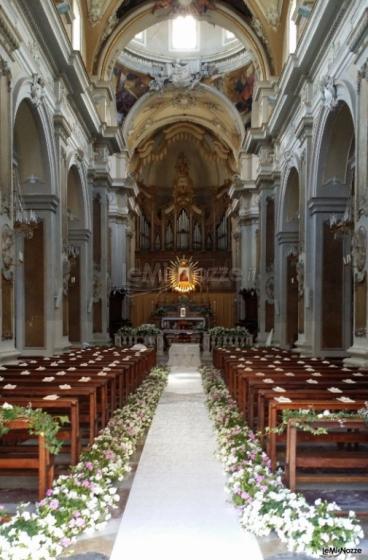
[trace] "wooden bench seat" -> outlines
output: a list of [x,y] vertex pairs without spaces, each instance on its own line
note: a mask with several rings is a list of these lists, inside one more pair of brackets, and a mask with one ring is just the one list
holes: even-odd
[[[45,439],[43,435],[37,435],[38,445],[38,453],[36,457],[22,456],[13,457],[9,456],[4,457],[0,455],[0,474],[8,473],[6,471],[22,470],[22,472],[35,471],[38,475],[38,496],[39,500],[45,497],[47,489],[51,487],[54,476],[54,470],[53,457],[45,446]],[[28,431],[30,426],[28,420],[24,419],[20,419],[6,423],[7,427],[11,430],[15,430]]]
[[[310,474],[297,477],[297,468],[319,469],[324,468],[334,471],[343,469],[348,469],[353,471],[356,469],[368,470],[368,446],[363,449],[324,449],[309,447],[306,454],[301,453],[298,448],[298,441],[301,432],[296,419],[289,419],[287,429],[287,443],[285,477],[290,490],[295,491],[297,483],[297,479],[304,482],[331,482],[346,481],[346,474],[340,477],[334,472],[334,474]],[[343,429],[348,430],[359,431],[359,436],[355,433],[356,441],[363,443],[368,443],[368,428],[366,424],[363,420],[344,419]],[[337,429],[342,430],[341,422],[329,420],[314,420],[310,422],[315,427],[322,427],[330,430]],[[356,475],[349,473],[348,478],[349,482],[367,482],[367,473]]]
[[[6,399],[0,397],[0,407],[6,402],[14,406],[29,406],[34,409],[40,409],[46,412],[52,416],[59,416],[61,415],[68,416],[69,424],[61,428],[58,434],[58,438],[69,443],[70,453],[70,464],[75,466],[78,462],[81,448],[80,433],[80,425],[79,402],[77,398],[61,398],[56,401],[46,401],[42,399],[35,398],[17,397],[12,396]],[[64,444],[62,449],[64,450]]]

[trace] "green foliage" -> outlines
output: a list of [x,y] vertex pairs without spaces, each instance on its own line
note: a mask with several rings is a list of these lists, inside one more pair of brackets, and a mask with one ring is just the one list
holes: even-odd
[[52,416],[48,414],[40,409],[33,409],[29,407],[14,406],[6,403],[0,408],[0,437],[9,432],[9,428],[8,423],[12,421],[24,419],[29,422],[29,432],[33,435],[43,435],[45,438],[45,447],[53,454],[57,454],[61,449],[63,442],[58,439],[57,435],[61,426],[69,422],[67,416]]
[[227,336],[232,337],[246,337],[250,335],[249,331],[246,328],[242,327],[227,328],[219,326],[217,326],[209,330],[209,335],[215,337],[215,338],[219,337],[223,337]]
[[296,420],[296,427],[302,431],[310,433],[317,436],[320,435],[324,435],[328,433],[328,429],[324,427],[317,427],[313,426],[313,422],[326,420],[337,421],[344,425],[344,420],[361,419],[360,411],[344,411],[332,412],[328,410],[321,412],[319,412],[313,409],[299,409],[297,410],[284,410],[282,414],[282,423],[276,428],[277,433],[282,434],[285,430],[290,419]]

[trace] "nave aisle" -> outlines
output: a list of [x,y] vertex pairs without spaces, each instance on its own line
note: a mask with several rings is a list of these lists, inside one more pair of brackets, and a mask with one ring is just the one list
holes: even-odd
[[110,560],[119,560],[123,557],[138,560],[173,560],[196,560],[202,558],[217,560],[228,558],[243,558],[249,560],[263,560],[256,538],[242,530],[233,506],[226,502],[224,491],[225,480],[221,464],[215,457],[216,441],[205,404],[200,375],[196,369],[172,368],[167,387],[161,399],[149,432]]

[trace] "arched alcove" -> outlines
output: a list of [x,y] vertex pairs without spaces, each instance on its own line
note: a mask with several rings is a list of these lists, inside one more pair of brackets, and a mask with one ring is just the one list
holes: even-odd
[[301,307],[299,300],[299,296],[298,275],[297,271],[299,255],[299,219],[300,199],[299,176],[297,169],[294,166],[290,171],[287,180],[284,198],[282,202],[283,218],[283,231],[285,246],[285,252],[282,265],[286,268],[283,275],[284,281],[284,288],[283,292],[286,298],[285,331],[285,341],[287,346],[292,347],[297,341],[299,332],[302,326],[302,322],[300,317]]
[[317,191],[326,208],[325,213],[321,215],[317,235],[322,239],[321,254],[321,275],[316,279],[321,281],[321,350],[345,350],[351,345],[353,326],[352,322],[353,314],[353,288],[352,269],[350,256],[351,250],[352,232],[354,228],[353,203],[354,199],[355,133],[352,116],[349,108],[346,103],[340,101],[335,110],[331,112],[326,122],[321,144],[322,148],[319,162]]
[[85,226],[85,206],[83,194],[83,188],[80,173],[76,165],[72,165],[69,170],[67,184],[67,242],[68,274],[67,278],[68,284],[64,290],[64,302],[63,325],[64,336],[67,335],[72,343],[80,343],[82,339],[82,274],[83,260],[81,256],[80,232],[84,230]]
[[[16,302],[15,306],[16,324],[16,345],[20,348],[34,348],[41,349],[46,346],[46,303],[47,289],[45,275],[47,264],[48,239],[46,232],[46,213],[40,210],[50,192],[50,172],[45,137],[39,117],[36,110],[28,100],[23,100],[19,105],[15,120],[14,131],[14,153],[13,166],[16,244],[21,263],[16,272]],[[30,212],[34,215],[30,221]]]

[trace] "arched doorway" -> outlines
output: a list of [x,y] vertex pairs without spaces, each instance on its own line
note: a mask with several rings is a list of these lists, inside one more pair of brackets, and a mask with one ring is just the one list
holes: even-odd
[[320,315],[319,348],[322,354],[343,354],[352,343],[353,325],[353,286],[351,252],[352,233],[354,229],[353,203],[354,199],[355,137],[354,126],[350,110],[344,102],[340,102],[336,108],[328,117],[323,135],[321,152],[318,170],[317,201],[320,201],[317,226],[317,248],[319,271],[316,288],[319,293],[317,308]]
[[277,237],[280,268],[279,279],[280,285],[281,329],[280,338],[283,345],[289,347],[293,347],[298,339],[299,329],[299,295],[298,274],[299,248],[299,214],[300,208],[299,179],[299,175],[295,166],[288,171],[285,188],[280,203],[280,229]]
[[85,294],[83,294],[83,274],[85,255],[84,256],[85,220],[85,207],[83,195],[83,188],[80,173],[76,165],[72,165],[69,170],[67,184],[67,242],[66,253],[68,272],[65,280],[64,293],[63,330],[65,335],[69,337],[69,341],[76,344],[81,343],[83,339],[83,322]]
[[49,304],[51,299],[50,288],[46,283],[45,274],[49,261],[50,241],[48,234],[52,211],[54,215],[56,205],[51,194],[50,166],[45,138],[39,117],[31,103],[25,100],[20,103],[15,119],[13,168],[14,188],[14,223],[17,260],[15,309],[16,323],[16,345],[19,350],[32,349],[43,350],[48,346],[47,321],[51,311]]

